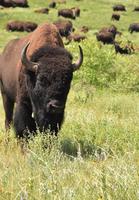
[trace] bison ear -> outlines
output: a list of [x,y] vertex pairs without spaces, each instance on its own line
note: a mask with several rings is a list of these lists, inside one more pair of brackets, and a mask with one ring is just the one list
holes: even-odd
[[27,43],[27,46],[26,44],[21,53],[21,60],[22,64],[26,67],[27,70],[37,73],[38,69],[38,63],[33,62],[29,61],[26,54],[27,52],[28,47],[30,43]]
[[79,58],[73,65],[72,63],[73,69],[73,71],[75,71],[79,69],[83,62],[83,51],[80,45],[79,44],[79,49],[80,53]]

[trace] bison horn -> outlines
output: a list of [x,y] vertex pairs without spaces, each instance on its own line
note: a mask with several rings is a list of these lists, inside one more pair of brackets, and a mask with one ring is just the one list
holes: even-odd
[[38,68],[38,63],[33,62],[29,61],[26,55],[27,49],[30,43],[29,43],[26,45],[25,46],[22,51],[21,56],[21,60],[23,65],[29,70],[33,72],[37,72]]
[[76,61],[77,62],[73,64],[73,70],[75,71],[79,69],[83,62],[83,51],[80,45],[79,44],[80,55],[79,59]]

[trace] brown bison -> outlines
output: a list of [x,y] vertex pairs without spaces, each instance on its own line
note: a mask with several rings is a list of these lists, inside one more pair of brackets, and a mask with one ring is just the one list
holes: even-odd
[[136,6],[133,11],[139,11],[139,6]]
[[71,9],[60,9],[62,10],[58,10],[58,16],[62,16],[66,18],[68,18],[75,19],[76,17],[75,12]]
[[89,29],[87,26],[82,26],[80,30],[81,32],[86,33],[90,30]]
[[4,6],[5,7],[30,7],[28,5],[28,1],[26,0],[0,0],[0,5]]
[[100,41],[104,44],[113,44],[115,38],[113,34],[112,33],[107,31],[108,32],[101,32],[97,33],[96,37],[98,41]]
[[67,37],[68,43],[67,44],[71,42],[71,41],[80,42],[83,40],[85,40],[87,37],[85,35],[81,35],[76,33],[75,34],[71,34]]
[[67,37],[73,30],[73,26],[71,21],[67,20],[59,20],[55,22],[54,21],[54,25],[56,25],[57,29],[58,27],[59,32],[62,37]]
[[126,11],[126,9],[124,5],[120,4],[118,5],[114,5],[113,8],[114,11]]
[[72,63],[72,55],[65,49],[61,38],[55,25],[46,23],[39,26],[35,31],[20,39],[14,39],[8,43],[0,57],[0,85],[4,108],[5,110],[5,125],[7,130],[10,126],[12,121],[14,104],[16,103],[13,122],[16,134],[16,136],[20,138],[25,137],[29,137],[31,133],[36,133],[36,128],[38,128],[42,133],[49,129],[51,133],[56,135],[62,124],[64,117],[64,110],[74,71],[79,69],[83,61],[83,53],[81,48],[79,45],[80,54],[79,59],[74,63]]
[[38,25],[36,23],[30,22],[14,21],[11,21],[7,23],[6,28],[7,31],[18,31],[22,32],[25,31],[30,32],[34,31],[37,27]]
[[115,39],[116,34],[120,32],[117,31],[117,28],[113,25],[109,27],[105,27],[100,30],[96,35],[97,40],[102,42],[104,44],[113,44],[113,43]]
[[50,13],[49,12],[49,9],[47,8],[40,8],[42,9],[38,9],[33,12],[39,13],[46,14]]
[[53,1],[49,4],[49,8],[55,8],[56,7],[56,3],[57,2]]
[[76,17],[79,17],[80,15],[80,9],[77,7],[73,7],[71,8],[75,14]]
[[116,53],[125,54],[130,54],[134,52],[135,50],[132,43],[129,41],[128,44],[123,47],[122,48],[118,42],[114,42],[115,51]]
[[135,32],[139,32],[139,23],[134,23],[130,24],[130,25],[128,29],[129,32],[131,33]]
[[120,19],[120,15],[115,13],[113,13],[111,19],[112,20],[114,20],[119,21]]

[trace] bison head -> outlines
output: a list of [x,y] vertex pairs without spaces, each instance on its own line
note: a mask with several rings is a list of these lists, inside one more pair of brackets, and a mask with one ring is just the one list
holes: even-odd
[[32,61],[29,60],[26,55],[29,44],[28,44],[23,48],[21,59],[22,63],[25,67],[26,87],[31,101],[34,117],[40,131],[44,131],[48,129],[56,134],[61,126],[63,120],[66,101],[70,86],[73,74],[73,72],[80,68],[83,61],[83,53],[81,48],[79,45],[80,54],[79,59],[73,65],[72,60],[72,55],[63,48],[59,47],[54,47],[48,46],[40,49],[33,54],[31,58]]

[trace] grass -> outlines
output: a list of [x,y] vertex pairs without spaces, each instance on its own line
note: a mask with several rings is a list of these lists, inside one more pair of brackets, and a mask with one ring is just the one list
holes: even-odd
[[[139,47],[139,41],[138,32],[131,35],[127,32],[129,24],[138,20],[138,12],[132,12],[135,5],[139,3],[137,0],[124,2],[113,0],[84,0],[80,1],[68,0],[66,5],[58,5],[57,8],[77,6],[81,7],[81,17],[73,22],[76,29],[80,28],[83,24],[89,26],[91,30],[87,33],[88,39],[80,44],[84,51],[84,63],[80,70],[75,73],[65,110],[65,120],[57,138],[46,135],[38,135],[29,141],[28,147],[24,147],[26,151],[22,152],[19,145],[12,128],[9,135],[5,132],[4,125],[4,112],[1,98],[0,102],[0,200],[78,200],[82,199],[89,200],[139,200],[139,158],[139,94],[139,75],[138,71],[139,55],[137,51],[132,55],[128,56],[120,55],[116,55],[112,46],[107,45],[103,46],[96,42],[95,35],[98,29],[111,24],[110,18],[113,4],[120,3],[124,3],[127,7],[128,11],[122,14],[121,20],[114,23],[123,34],[122,36],[116,39],[124,41],[132,40],[135,46]],[[49,1],[45,2],[42,0],[29,0],[30,8],[25,9],[19,8],[11,8],[0,10],[0,50],[2,51],[7,42],[14,38],[23,36],[28,33],[8,32],[4,29],[6,24],[9,20],[15,19],[30,20],[39,23],[49,21],[54,22],[57,18],[57,9],[52,9],[49,15],[43,15],[34,13],[35,9],[48,6]],[[78,45],[73,42],[65,47],[72,52],[75,60],[78,55]]]

